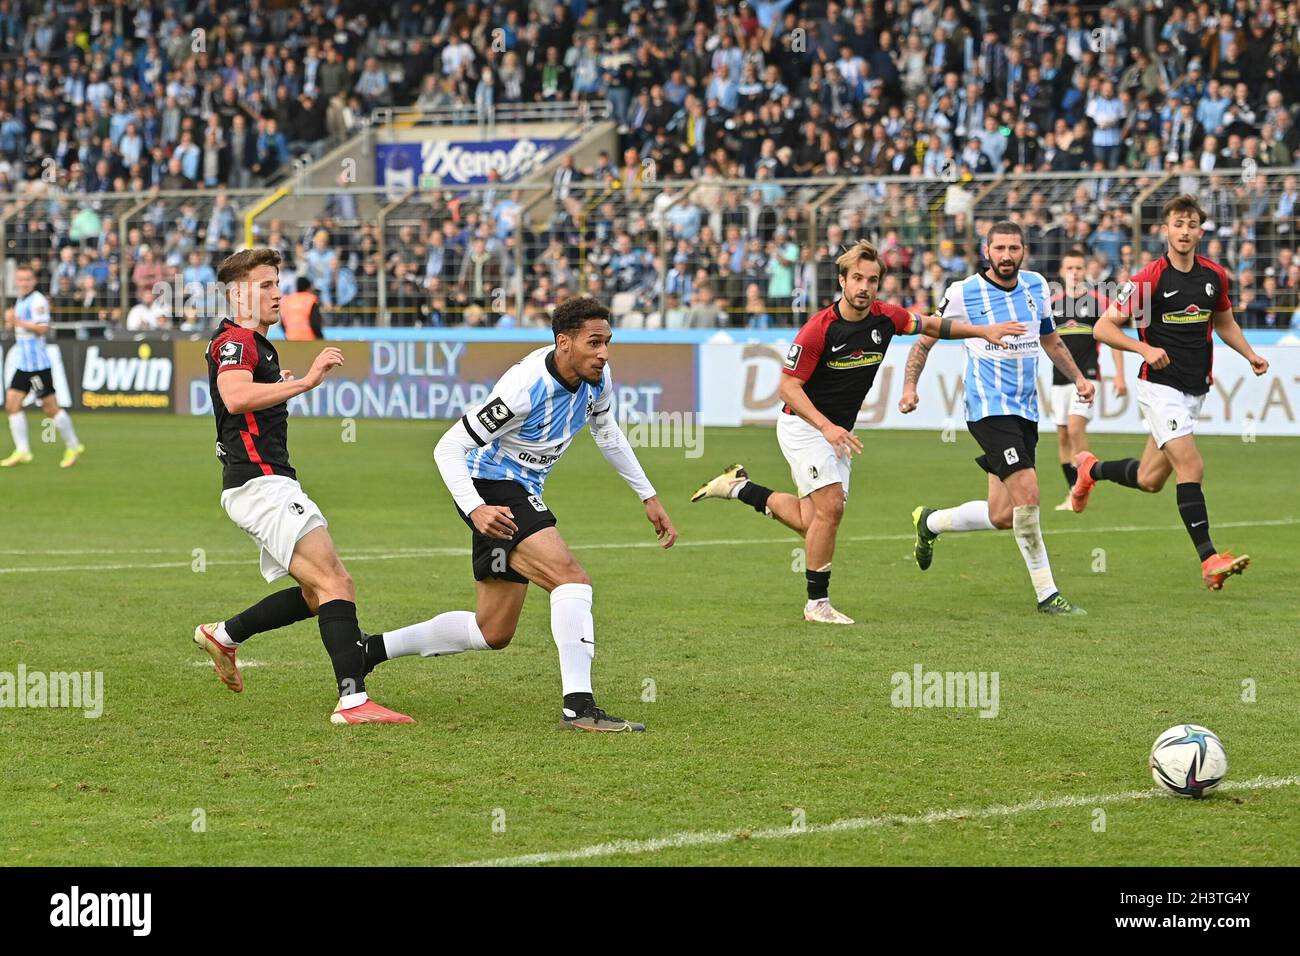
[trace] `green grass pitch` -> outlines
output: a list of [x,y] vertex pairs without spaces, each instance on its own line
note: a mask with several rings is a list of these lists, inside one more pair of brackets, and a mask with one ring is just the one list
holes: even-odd
[[[189,639],[195,624],[232,615],[267,593],[251,542],[221,512],[210,419],[82,414],[76,423],[89,450],[77,468],[60,471],[58,446],[38,445],[35,464],[0,473],[0,671],[103,671],[104,715],[92,720],[70,709],[0,709],[0,853],[8,864],[447,864],[539,855],[544,862],[611,841],[672,840],[589,852],[599,862],[649,864],[1298,864],[1300,787],[1286,779],[1193,801],[1155,795],[1145,760],[1153,738],[1175,722],[1204,723],[1225,740],[1232,783],[1287,776],[1300,767],[1300,651],[1297,647],[1297,439],[1202,438],[1212,530],[1219,549],[1250,553],[1254,565],[1219,593],[1206,592],[1170,487],[1157,497],[1100,484],[1085,515],[1052,512],[1065,490],[1050,433],[1039,447],[1044,527],[1058,585],[1090,615],[1066,622],[1037,615],[1023,562],[1008,532],[944,537],[926,574],[912,564],[910,512],[916,504],[947,506],[985,494],[970,438],[944,443],[938,433],[858,432],[864,440],[834,566],[832,598],[857,626],[805,625],[796,536],[737,502],[686,503],[697,484],[739,459],[759,481],[787,491],[792,483],[771,429],[707,429],[701,459],[670,448],[639,452],[682,536],[677,549],[660,552],[637,500],[583,436],[552,474],[545,497],[595,584],[597,700],[611,712],[647,722],[644,736],[559,733],[559,678],[546,594],[534,588],[513,645],[503,652],[389,662],[368,681],[374,698],[417,718],[415,727],[332,727],[333,676],[312,621],[246,643],[245,693],[224,690]],[[305,488],[321,505],[358,589],[362,627],[378,631],[472,605],[468,536],[431,464],[440,425],[361,420],[350,444],[336,421],[294,420],[289,442]],[[891,707],[891,674],[924,670],[998,673],[998,716],[982,719],[974,709]],[[1140,436],[1095,436],[1093,450],[1114,458],[1140,452]]]

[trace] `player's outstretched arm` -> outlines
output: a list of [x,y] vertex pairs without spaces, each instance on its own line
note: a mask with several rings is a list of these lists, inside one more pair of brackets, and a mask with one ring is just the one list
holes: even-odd
[[637,494],[643,502],[647,516],[664,548],[671,548],[677,537],[677,533],[636,455],[614,417],[610,408],[593,413],[589,421],[589,428],[596,443],[607,461]]
[[931,339],[956,339],[979,338],[999,345],[1003,338],[1025,334],[1030,328],[1023,323],[1010,321],[978,326],[962,321],[944,318],[938,315],[920,316],[920,334]]
[[1084,403],[1089,403],[1094,399],[1095,385],[1082,374],[1059,333],[1052,332],[1040,337],[1040,344],[1057,369],[1065,376],[1073,381],[1080,399]]
[[1268,361],[1256,353],[1247,341],[1241,328],[1236,320],[1232,309],[1214,312],[1212,317],[1215,331],[1223,342],[1248,360],[1256,376],[1264,375],[1269,367]]
[[930,350],[938,340],[936,336],[922,333],[909,351],[905,366],[903,390],[899,405],[900,412],[906,414],[915,410],[918,404],[917,384],[927,362]]
[[301,379],[290,379],[275,383],[254,383],[252,372],[244,368],[219,369],[217,380],[219,393],[228,411],[234,414],[259,411],[282,403],[317,386],[329,371],[343,363],[343,354],[338,348],[326,348],[320,353],[307,374]]

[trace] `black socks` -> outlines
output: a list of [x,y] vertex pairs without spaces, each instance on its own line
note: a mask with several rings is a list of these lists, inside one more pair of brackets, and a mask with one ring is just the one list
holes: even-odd
[[1068,463],[1062,463],[1061,465],[1067,485],[1072,488],[1076,481],[1077,477],[1077,468],[1074,464]]
[[356,605],[353,601],[334,600],[319,605],[318,620],[322,640],[333,665],[340,696],[363,692],[365,667],[362,634],[357,621]]
[[830,570],[822,571],[806,570],[807,593],[809,601],[828,599],[829,582],[831,574]]
[[750,480],[736,493],[739,500],[750,505],[760,514],[765,514],[767,502],[772,493],[771,489],[761,486]]
[[313,616],[300,588],[296,586],[269,595],[261,601],[225,622],[226,635],[237,644],[256,634],[286,626]]
[[1110,481],[1128,487],[1135,488],[1139,487],[1137,479],[1140,460],[1131,458],[1109,461],[1099,461],[1093,465],[1090,474],[1093,479]]
[[1177,488],[1177,498],[1180,515],[1195,546],[1202,562],[1216,553],[1210,538],[1208,523],[1208,512],[1200,483],[1178,483]]

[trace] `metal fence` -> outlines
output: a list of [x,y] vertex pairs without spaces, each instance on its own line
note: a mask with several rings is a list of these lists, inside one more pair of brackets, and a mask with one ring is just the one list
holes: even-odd
[[[593,294],[612,304],[618,325],[631,328],[787,327],[834,300],[838,289],[834,259],[843,243],[866,237],[878,244],[889,267],[881,297],[921,310],[936,307],[947,283],[979,267],[979,235],[1003,217],[1023,223],[1029,240],[1029,267],[1054,277],[1063,251],[1081,246],[1093,279],[1120,281],[1163,248],[1158,213],[1163,202],[1182,191],[1196,194],[1210,214],[1201,251],[1224,264],[1234,277],[1234,305],[1246,326],[1289,326],[1299,302],[1300,169],[1157,173],[1045,174],[975,178],[960,182],[904,178],[843,179],[659,180],[645,163],[560,188],[534,183],[389,191],[372,187],[288,187],[312,215],[278,219],[264,192],[228,190],[9,198],[0,204],[0,305],[13,296],[13,265],[32,263],[61,323],[76,323],[88,333],[140,324],[131,312],[156,288],[200,292],[222,257],[243,245],[246,234],[283,252],[285,288],[306,275],[322,300],[327,326],[545,325],[552,306],[575,294]],[[160,320],[169,327],[204,328],[217,321],[210,295],[202,293]],[[341,217],[343,190],[372,197],[378,215],[363,219]]]

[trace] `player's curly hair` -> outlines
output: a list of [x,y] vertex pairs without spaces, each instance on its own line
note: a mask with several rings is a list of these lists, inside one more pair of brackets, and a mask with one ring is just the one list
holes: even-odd
[[552,334],[569,334],[581,328],[587,320],[611,320],[611,311],[592,296],[578,296],[567,300],[555,307],[552,318]]
[[227,285],[237,283],[247,278],[253,269],[263,265],[270,265],[278,269],[282,261],[280,254],[274,249],[263,247],[259,248],[245,249],[228,256],[221,264],[217,273],[218,282]]
[[1191,194],[1181,194],[1170,199],[1163,206],[1161,212],[1161,222],[1167,222],[1172,215],[1179,214],[1189,215],[1195,213],[1200,222],[1204,223],[1208,218],[1205,210],[1201,207],[1197,198]]

